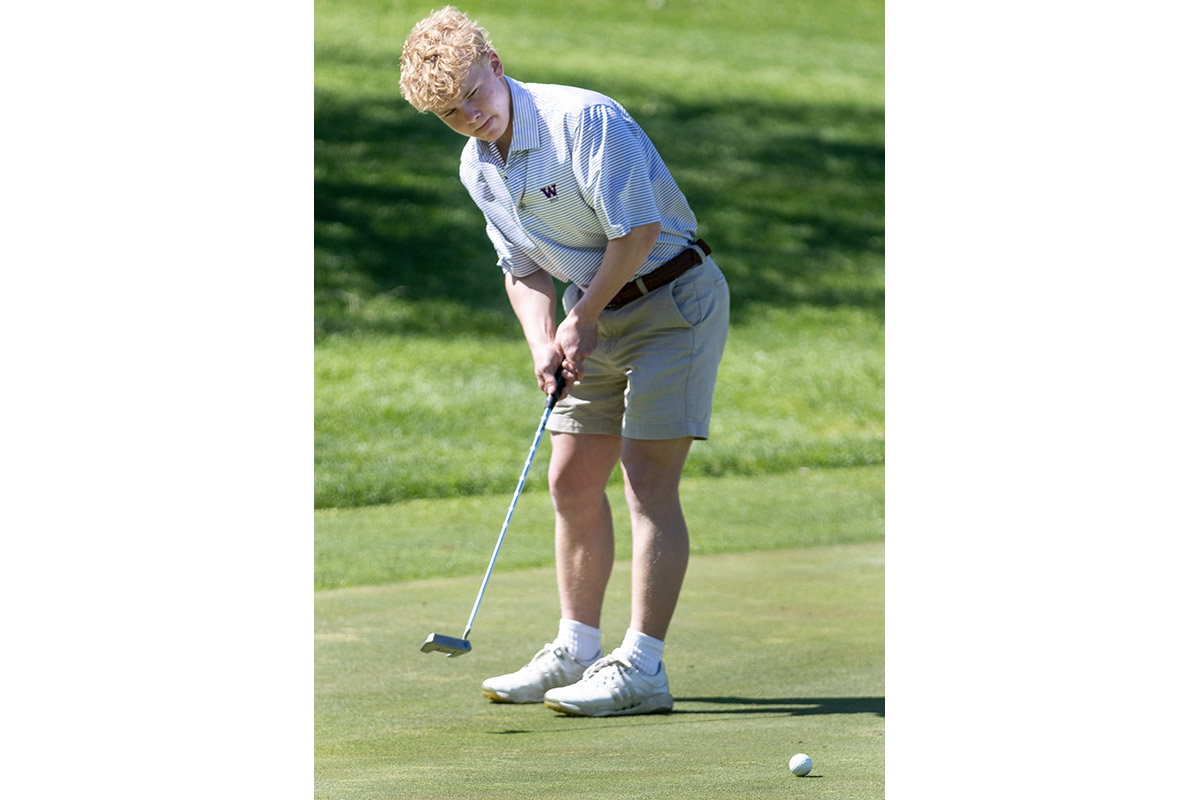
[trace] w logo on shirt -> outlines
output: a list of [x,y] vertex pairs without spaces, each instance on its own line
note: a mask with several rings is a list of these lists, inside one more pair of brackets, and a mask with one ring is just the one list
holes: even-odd
[[551,184],[551,185],[539,188],[547,199],[553,199],[557,197],[557,184]]

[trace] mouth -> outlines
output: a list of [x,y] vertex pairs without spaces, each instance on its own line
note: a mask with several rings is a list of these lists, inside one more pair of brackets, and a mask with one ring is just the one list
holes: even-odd
[[494,116],[488,118],[488,120],[476,130],[474,135],[478,137],[483,134],[490,128],[495,118]]

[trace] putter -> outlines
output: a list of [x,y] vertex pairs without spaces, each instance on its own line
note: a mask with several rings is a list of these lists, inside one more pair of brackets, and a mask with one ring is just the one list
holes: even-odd
[[469,653],[472,649],[468,637],[473,625],[485,590],[493,570],[502,543],[550,414],[562,393],[565,383],[560,366],[556,374],[556,386],[554,392],[549,395],[534,439],[530,448],[515,491],[511,501],[482,583],[461,639],[436,633],[430,633],[421,648],[422,652],[443,652],[449,657],[454,657]]

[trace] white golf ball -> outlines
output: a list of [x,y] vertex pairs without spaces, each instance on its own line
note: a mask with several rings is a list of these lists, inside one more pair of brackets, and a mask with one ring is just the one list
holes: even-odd
[[813,764],[811,759],[807,754],[799,753],[791,757],[789,764],[789,768],[792,773],[797,776],[803,776],[808,775],[812,768]]

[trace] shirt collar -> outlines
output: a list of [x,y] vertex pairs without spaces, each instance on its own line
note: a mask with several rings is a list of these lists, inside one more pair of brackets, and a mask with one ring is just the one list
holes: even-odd
[[530,150],[540,148],[540,138],[537,111],[535,104],[531,95],[522,83],[511,78],[506,75],[505,78],[509,85],[512,99],[513,117],[513,136],[509,151]]

